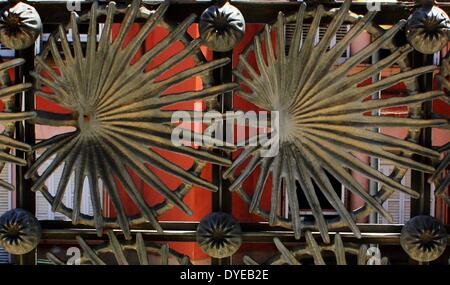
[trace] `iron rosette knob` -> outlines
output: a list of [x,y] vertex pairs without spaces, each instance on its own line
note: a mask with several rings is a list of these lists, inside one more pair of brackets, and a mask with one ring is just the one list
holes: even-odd
[[0,42],[9,49],[21,50],[30,47],[36,40],[42,31],[42,23],[39,15],[35,8],[25,3],[20,2],[12,6],[7,7],[0,12]]
[[241,228],[239,224],[230,214],[220,212],[216,212],[208,215],[201,220],[197,229],[197,241],[203,252],[214,258],[224,258],[235,254],[242,244],[241,233]]
[[211,6],[202,13],[199,26],[201,38],[206,46],[215,51],[224,52],[232,50],[239,42],[242,38],[245,32],[245,20],[241,12],[234,6],[227,2],[223,4],[218,3]]
[[443,10],[438,7],[430,5],[423,5],[416,9],[409,18],[406,27],[406,33],[408,40],[413,47],[418,51],[425,54],[432,54],[439,51],[448,44],[448,36],[450,29],[450,20],[447,14]]
[[420,262],[429,262],[435,260],[441,256],[445,250],[447,243],[447,239],[448,239],[445,227],[440,221],[430,216],[416,216],[407,222],[403,228],[401,233],[400,242],[402,247],[409,256],[413,259]]
[[16,208],[6,212],[0,218],[0,246],[4,248],[9,253],[17,255],[22,255],[28,253],[37,247],[40,241],[41,235],[41,227],[39,221],[29,212],[23,209]]

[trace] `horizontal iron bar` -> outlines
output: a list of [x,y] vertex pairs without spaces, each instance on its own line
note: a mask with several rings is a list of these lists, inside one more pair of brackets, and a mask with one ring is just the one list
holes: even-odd
[[[198,224],[197,222],[162,222],[161,225],[164,229],[164,233],[159,233],[147,226],[138,227],[132,230],[133,233],[142,233],[146,240],[157,241],[196,242],[196,231]],[[361,239],[355,238],[353,233],[346,230],[339,231],[344,241],[359,243],[389,244],[398,245],[401,231],[403,225],[388,225],[366,224],[358,224],[362,235]],[[88,240],[100,240],[107,239],[106,234],[99,238],[96,234],[95,229],[81,226],[74,226],[70,222],[52,221],[40,221],[43,228],[42,243],[47,244],[57,241],[74,240],[77,235],[81,235]],[[293,237],[292,231],[277,227],[271,227],[266,223],[241,223],[243,241],[251,243],[271,243],[274,237],[278,237],[285,242],[300,242]],[[320,236],[317,231],[312,233],[320,240]],[[446,228],[450,233],[450,225]],[[336,232],[329,232],[333,236]],[[120,230],[113,230],[120,233]],[[120,234],[118,238],[123,238]]]
[[[301,2],[294,2],[266,1],[262,2],[251,0],[253,1],[232,1],[233,5],[240,9],[248,23],[270,23],[274,21],[279,11],[286,14],[296,12]],[[40,0],[36,1],[27,1],[37,9],[44,24],[66,23],[69,18],[68,2],[72,3],[75,1],[47,1]],[[395,24],[401,19],[405,19],[409,16],[411,7],[414,2],[382,2],[380,11],[374,20],[378,24]],[[203,1],[199,2],[180,0],[171,0],[171,6],[167,14],[169,20],[176,22],[182,21],[191,14],[200,15],[205,9],[211,5],[212,1]],[[363,14],[367,12],[368,3],[374,3],[370,1],[365,2],[358,2],[352,4],[351,10],[358,14]],[[91,0],[80,1],[81,11],[87,11],[90,7]],[[323,5],[330,8],[339,7],[341,3],[323,1]],[[450,3],[439,3],[439,6],[448,13],[450,12]],[[149,7],[155,6],[164,1],[142,1]],[[2,8],[8,3],[4,0],[0,0],[0,8]],[[118,3],[127,3],[131,1],[115,1]],[[99,1],[99,3],[104,3],[107,1]]]

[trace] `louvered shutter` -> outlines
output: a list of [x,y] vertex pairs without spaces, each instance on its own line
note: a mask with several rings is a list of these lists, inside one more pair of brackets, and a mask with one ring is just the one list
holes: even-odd
[[[47,201],[41,193],[42,192],[38,191],[36,193],[36,217],[40,220],[50,220],[54,217],[50,214],[51,212],[50,206]],[[48,162],[44,162],[43,166],[39,169],[39,173],[41,174],[44,168],[48,166]],[[40,153],[38,151],[37,156],[39,157]]]
[[[39,191],[36,196],[36,217],[41,220],[69,220],[65,216],[59,213],[55,213],[51,211],[51,207],[47,201]],[[62,175],[63,166],[60,166],[49,176],[45,183],[47,187],[50,194],[55,195],[57,190],[58,184]],[[50,159],[43,163],[39,169],[39,174],[41,174],[50,164],[54,160]],[[66,192],[63,201],[65,204],[67,195],[68,195],[67,190]],[[71,195],[71,193],[68,194]]]
[[[93,215],[93,209],[91,201],[91,197],[88,179],[85,179],[83,188],[83,192],[81,208],[82,213],[84,213],[88,215]],[[103,185],[101,181],[100,179],[98,189],[103,189]],[[100,201],[103,201],[103,191],[100,191]]]
[[[63,166],[59,166],[55,171],[50,177],[47,181],[46,184],[48,188],[50,193],[54,196],[55,196],[57,191],[58,185],[62,175]],[[53,220],[60,220],[64,221],[69,219],[60,213],[55,212],[50,214],[53,215]],[[71,193],[69,189],[71,185],[67,185],[67,189],[65,193],[63,198],[63,202],[67,202],[67,196],[72,194]],[[52,160],[48,162],[51,164]]]
[[[0,215],[4,214],[4,213],[12,208],[11,201],[11,192],[4,189],[0,187]],[[0,248],[0,264],[10,263],[10,256],[7,252],[2,249],[4,248]],[[2,179],[6,181],[11,181],[9,168],[7,164],[3,170],[0,174],[0,179]]]
[[[410,218],[410,202],[411,200],[409,195],[396,191],[383,204],[383,206],[392,216],[395,224],[403,224],[407,222]],[[386,175],[390,175],[394,167],[392,164],[384,164],[384,163],[380,165],[380,171]],[[409,169],[403,179],[402,184],[410,187],[411,183],[411,173]],[[378,215],[378,222],[381,223],[388,223],[382,216]]]
[[[384,208],[392,215],[393,221],[396,225],[400,223],[400,213],[401,205],[400,196],[398,192],[394,192],[391,196],[383,205]],[[387,222],[382,216],[378,216],[381,223],[387,223]]]
[[[97,27],[97,40],[99,41],[101,37],[102,31],[103,33],[104,24],[98,24]],[[83,43],[87,43],[88,39],[88,34],[81,33],[79,34],[80,42]],[[73,42],[73,37],[72,32],[70,29],[67,36],[67,38],[69,42]]]
[[[40,192],[37,192],[36,199],[36,217],[41,220],[66,220],[64,221],[71,220],[63,215],[59,213],[55,213],[51,211],[51,207],[47,201]],[[93,215],[93,212],[90,194],[88,178],[84,180],[81,207],[81,213],[89,215]],[[63,170],[63,165],[55,170],[49,177],[45,183],[47,187],[50,194],[55,195],[57,191],[59,182],[61,178]],[[74,189],[75,185],[74,180],[74,175],[73,173],[66,187],[65,193],[62,200],[62,201],[66,207],[73,208]],[[41,173],[51,164],[52,160],[50,159],[43,164],[39,169],[39,173]],[[100,194],[101,202],[103,195],[102,190]],[[99,189],[103,189],[101,183],[99,183]]]
[[52,217],[49,213],[51,212],[50,206],[46,200],[41,193],[40,191],[36,192],[36,217],[40,220],[48,220],[52,219]]
[[[411,196],[408,195],[404,193],[400,193],[402,194],[400,195],[404,197],[401,200],[402,204],[400,205],[404,208],[403,215],[403,220],[399,221],[403,224],[406,223],[411,217]],[[405,175],[405,176],[402,181],[406,186],[411,187],[411,170],[408,170]]]
[[[341,40],[342,40],[349,30],[351,26],[347,25],[343,25],[339,27],[339,28],[335,36],[331,40],[329,44],[328,50]],[[290,47],[295,30],[296,25],[291,23],[286,25],[285,31],[286,37],[286,54]],[[315,40],[314,41],[316,45],[323,37],[327,31],[327,27],[319,27],[319,29],[315,36]],[[345,50],[342,56],[338,59],[336,63],[340,64],[346,60],[350,55],[350,45]],[[302,40],[306,39],[307,34],[309,31],[310,25],[304,23],[302,33]]]
[[285,28],[286,42],[285,50],[286,54],[288,54],[290,46],[291,46],[293,37],[294,36],[295,28],[295,24],[287,24]]

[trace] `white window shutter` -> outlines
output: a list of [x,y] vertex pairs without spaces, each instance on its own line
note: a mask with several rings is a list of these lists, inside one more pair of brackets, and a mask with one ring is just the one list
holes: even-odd
[[[394,224],[403,224],[407,222],[410,218],[410,196],[404,193],[396,191],[383,203],[383,207],[392,215]],[[380,172],[386,175],[390,175],[390,174],[395,167],[391,164],[386,164],[384,160],[380,165]],[[403,179],[401,184],[411,187],[411,172],[412,171],[408,170]],[[378,215],[378,222],[381,223],[388,223],[382,216]]]
[[[37,192],[36,199],[36,217],[41,220],[62,220],[67,221],[71,219],[60,213],[55,213],[51,211],[51,206],[39,191]],[[89,215],[93,215],[93,210],[90,196],[89,183],[88,179],[86,177],[83,185],[83,189],[81,205],[81,213]],[[51,174],[45,183],[50,194],[55,195],[57,191],[58,185],[62,175],[63,169],[63,165],[62,165],[56,169],[52,175]],[[66,187],[66,190],[62,201],[66,207],[73,208],[74,188],[75,190],[74,172],[72,175]],[[43,164],[39,170],[40,174],[51,164],[52,160],[48,160]],[[100,197],[102,200],[103,195],[102,190],[100,193]],[[101,183],[99,183],[99,189],[103,189]]]
[[[50,177],[47,181],[46,184],[50,193],[54,196],[55,196],[57,191],[58,185],[62,175],[63,167],[64,166],[59,166],[55,171]],[[49,211],[53,216],[53,220],[63,220],[61,221],[69,220],[67,217],[60,213],[56,212],[52,213],[50,208],[49,206]],[[68,196],[71,197],[70,185],[67,185],[67,188],[63,198],[63,203],[67,205]],[[53,161],[49,161],[50,163]]]
[[[329,49],[335,46],[339,41],[343,39],[350,29],[350,25],[341,25],[336,33],[332,38],[329,44],[328,50]],[[285,34],[286,32],[286,53],[290,47],[296,26],[296,25],[292,23],[286,25]],[[323,37],[327,31],[327,27],[319,27],[319,28],[315,36],[315,41],[314,39],[315,44],[319,43],[319,42]],[[342,64],[346,59],[350,57],[350,46],[348,46],[343,53],[341,57],[337,60],[336,64]],[[310,24],[304,24],[302,32],[302,42],[306,38],[308,31],[309,33]]]
[[[6,212],[12,208],[11,197],[11,192],[4,189],[3,190],[0,186],[0,215],[4,214]],[[3,248],[0,248],[0,264],[6,264],[11,262],[11,259],[10,254],[3,250]],[[10,171],[9,167],[10,166],[6,165],[3,170],[0,174],[0,179],[2,179],[6,181],[11,182]]]
[[[68,220],[68,218],[63,215],[59,213],[55,213],[51,211],[51,206],[39,191],[36,196],[36,215],[38,219],[43,220]],[[60,166],[50,175],[45,184],[50,194],[55,195],[57,190],[58,184],[60,180],[62,173],[63,166]],[[39,175],[50,165],[53,160],[48,160],[39,168]],[[67,196],[67,190],[62,201],[66,204]],[[71,193],[68,194],[71,196]]]
[[50,220],[52,219],[52,215],[50,214],[51,210],[50,211],[50,206],[47,201],[39,191],[37,191],[36,194],[36,216],[38,219],[39,220]]

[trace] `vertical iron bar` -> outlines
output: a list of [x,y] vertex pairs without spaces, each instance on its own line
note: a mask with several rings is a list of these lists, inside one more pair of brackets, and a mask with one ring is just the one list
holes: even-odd
[[[212,195],[212,208],[213,212],[221,212],[232,213],[231,193],[229,190],[229,181],[222,179],[223,166],[213,166],[213,182],[217,183],[219,190]],[[215,70],[213,75],[215,84],[222,84],[232,82],[232,63],[230,59],[230,63],[220,68]],[[227,111],[232,110],[233,104],[232,92],[228,92],[221,95],[219,101],[220,110],[223,114]],[[231,257],[219,259],[212,258],[212,265],[226,265],[231,264]],[[229,58],[232,59],[232,52],[213,52],[213,59]],[[228,126],[224,120],[223,128],[224,132],[223,133],[225,137]],[[228,154],[224,153],[222,154],[226,155]]]
[[[369,193],[373,196],[377,194],[379,186],[378,182],[370,179],[369,184]],[[375,157],[370,157],[370,166],[375,169],[379,171],[379,159]],[[378,214],[374,211],[370,214],[369,219],[369,223],[376,224],[378,219]],[[372,64],[377,64],[379,60],[379,52],[376,52],[372,57]],[[381,78],[381,73],[378,73],[372,77],[372,84],[380,80]],[[372,95],[372,100],[377,100],[381,99],[381,91],[379,91]],[[377,116],[381,115],[379,110],[375,110],[372,112],[372,116]],[[375,128],[373,132],[379,132],[379,128]]]
[[[24,174],[27,170],[28,166],[23,167],[19,166],[16,166],[16,207],[19,208],[25,209],[34,214],[36,209],[35,198],[35,193],[31,191],[32,182],[31,179],[24,179]],[[17,51],[17,57],[25,59],[25,64],[15,69],[15,80],[16,84],[24,82],[35,82],[29,73],[34,69],[34,44],[30,47],[21,51]],[[34,125],[27,122],[16,122],[16,139],[32,145],[35,143],[35,132]],[[35,104],[34,93],[32,89],[31,89],[21,94],[16,94],[15,101],[17,111],[30,111],[34,110]],[[35,265],[37,251],[34,250],[27,254],[16,257],[16,263],[23,265]],[[34,160],[34,154],[28,154],[17,149],[16,154],[17,157],[24,158],[29,162]]]

